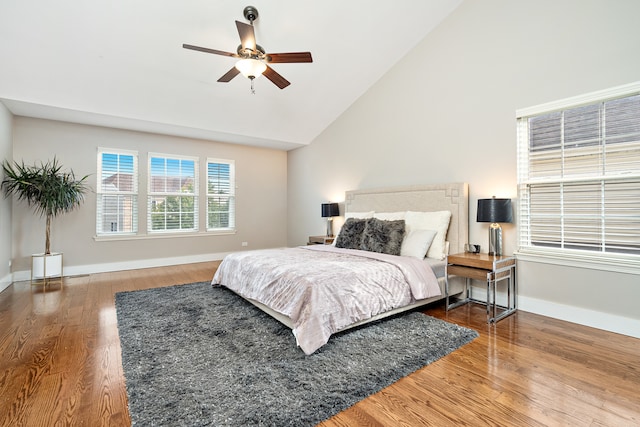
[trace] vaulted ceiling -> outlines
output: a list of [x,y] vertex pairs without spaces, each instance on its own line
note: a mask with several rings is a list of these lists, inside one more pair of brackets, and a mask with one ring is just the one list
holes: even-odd
[[[305,0],[208,0],[165,1],[161,0],[112,0],[99,2],[82,0],[3,0],[0,7],[0,100],[13,114],[281,149],[287,150],[308,144],[331,123],[460,4],[462,0],[348,0],[325,0],[320,2]],[[254,26],[257,42],[268,52],[311,51],[314,63],[272,64],[272,68],[292,83],[282,91],[263,76],[255,80],[255,94],[251,93],[249,80],[240,75],[227,83],[217,82],[237,61],[233,58],[183,49],[183,42],[234,53],[240,41],[235,21],[247,22],[242,10],[250,4],[260,11]]]

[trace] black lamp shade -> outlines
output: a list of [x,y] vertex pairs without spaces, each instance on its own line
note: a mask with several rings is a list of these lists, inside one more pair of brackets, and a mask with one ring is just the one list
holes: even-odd
[[492,198],[490,199],[478,199],[477,216],[477,222],[500,223],[510,223],[513,221],[512,214],[512,208],[511,199]]
[[339,204],[337,203],[326,203],[321,205],[322,211],[322,217],[332,217],[339,216]]

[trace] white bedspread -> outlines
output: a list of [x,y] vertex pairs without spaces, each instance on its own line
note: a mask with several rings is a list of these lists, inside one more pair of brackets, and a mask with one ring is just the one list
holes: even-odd
[[225,286],[245,298],[253,299],[290,318],[298,344],[306,354],[311,354],[327,342],[332,334],[354,323],[399,307],[405,306],[417,300],[440,295],[440,290],[436,277],[427,262],[411,257],[402,257],[355,250],[337,248],[327,245],[315,245],[303,247],[271,249],[240,252],[226,256],[213,277],[212,284]]

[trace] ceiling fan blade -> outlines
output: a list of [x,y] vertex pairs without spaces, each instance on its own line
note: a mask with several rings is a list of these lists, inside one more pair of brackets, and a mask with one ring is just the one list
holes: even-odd
[[313,62],[312,57],[310,52],[292,52],[290,53],[270,53],[266,55],[267,62],[272,63],[309,63]]
[[249,25],[239,21],[236,21],[236,24],[241,41],[242,47],[246,49],[255,50],[256,48],[256,43],[254,29],[252,25]]
[[278,73],[270,67],[269,68],[268,64],[266,69],[263,73],[263,75],[271,81],[277,86],[281,89],[283,89],[289,85],[290,85],[290,82],[288,81]]
[[224,75],[217,80],[219,82],[228,82],[231,80],[241,72],[234,66],[233,68],[232,68]]
[[234,53],[217,50],[208,48],[191,45],[187,44],[183,44],[183,48],[193,50],[220,55],[234,57],[239,57],[238,55]]

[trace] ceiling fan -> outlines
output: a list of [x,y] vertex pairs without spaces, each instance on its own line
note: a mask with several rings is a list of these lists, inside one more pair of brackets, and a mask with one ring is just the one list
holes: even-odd
[[251,80],[252,92],[254,79],[262,74],[282,90],[291,83],[270,67],[271,63],[312,63],[311,52],[270,53],[266,53],[264,49],[256,43],[253,23],[258,17],[258,10],[252,6],[246,6],[243,12],[244,16],[251,24],[247,24],[236,20],[236,24],[241,42],[235,53],[206,48],[187,44],[183,44],[183,48],[209,53],[237,58],[239,59],[235,66],[217,80],[220,82],[229,82],[240,73]]

